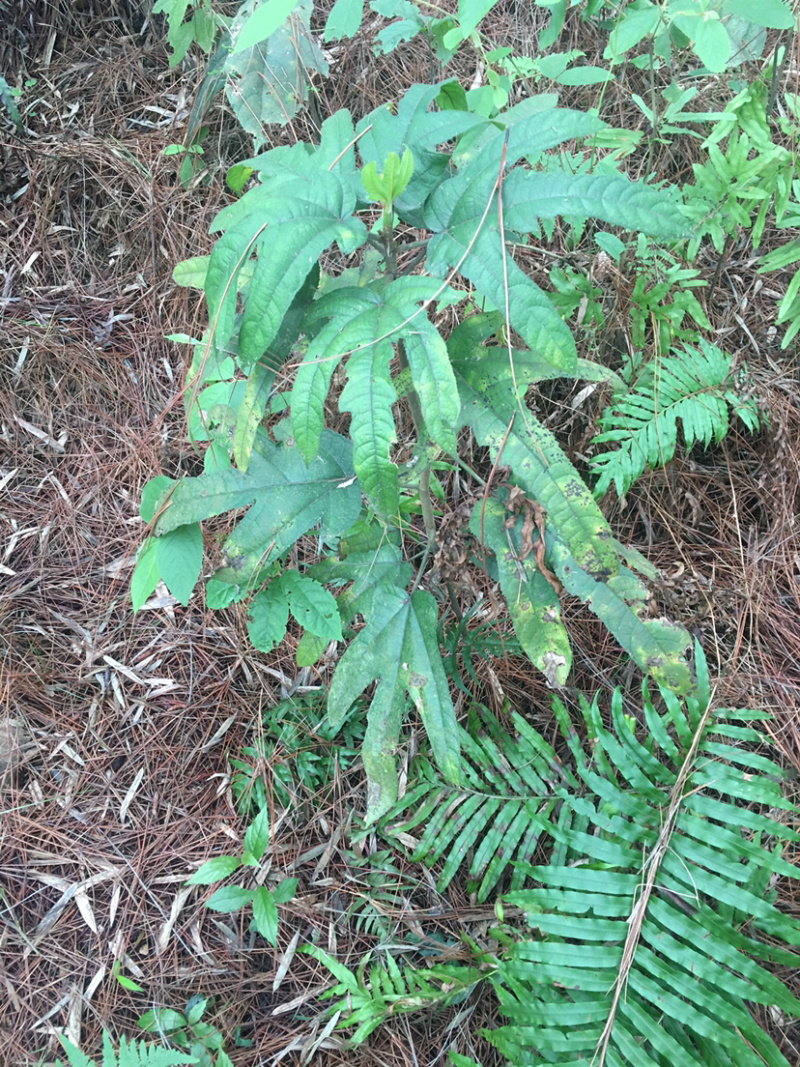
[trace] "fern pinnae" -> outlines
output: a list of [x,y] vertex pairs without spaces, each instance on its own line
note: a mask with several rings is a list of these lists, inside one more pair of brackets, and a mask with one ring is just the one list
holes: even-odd
[[628,919],[628,932],[623,948],[619,972],[615,982],[611,1007],[596,1051],[599,1056],[598,1067],[604,1066],[621,996],[628,981],[636,952],[641,938],[642,926],[660,867],[669,845],[683,800],[683,794],[686,783],[693,769],[697,751],[702,739],[705,726],[712,712],[712,705],[710,700],[707,708],[694,734],[691,745],[685,757],[671,794],[669,807],[659,837],[644,863],[642,870],[645,876],[641,891]]
[[729,430],[729,406],[751,432],[759,427],[758,406],[751,400],[743,399],[731,383],[732,361],[719,348],[700,339],[700,348],[686,347],[670,356],[647,364],[632,390],[606,410],[601,419],[602,432],[594,438],[594,444],[615,442],[620,446],[617,450],[598,454],[591,463],[599,477],[594,496],[602,497],[613,483],[622,497],[647,468],[662,466],[674,457],[680,421],[687,450],[697,441],[706,447],[713,441],[720,442]]

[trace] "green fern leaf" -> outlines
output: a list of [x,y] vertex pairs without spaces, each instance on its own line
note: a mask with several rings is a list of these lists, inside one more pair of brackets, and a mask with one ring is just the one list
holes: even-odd
[[699,349],[685,348],[681,354],[647,364],[633,391],[604,412],[601,422],[604,431],[595,437],[594,444],[617,442],[620,446],[617,450],[598,455],[591,464],[600,477],[594,490],[596,498],[604,495],[612,483],[623,496],[648,466],[655,468],[671,460],[677,445],[679,419],[687,449],[697,441],[706,446],[713,440],[719,443],[729,431],[729,405],[750,430],[757,430],[759,422],[757,405],[752,401],[743,401],[731,383],[731,359],[714,346],[701,340]]
[[575,760],[575,772],[585,791],[560,789],[563,802],[586,822],[547,826],[562,852],[547,865],[522,866],[537,887],[510,894],[507,899],[525,910],[536,936],[516,943],[492,979],[509,1022],[488,1037],[514,1065],[575,1064],[600,1058],[607,1064],[703,1067],[707,1064],[788,1067],[787,1060],[754,1019],[748,1005],[758,1004],[798,1016],[800,1003],[765,963],[797,967],[800,955],[783,946],[800,946],[800,923],[777,909],[765,891],[773,875],[796,876],[794,866],[752,834],[762,830],[775,843],[796,845],[800,836],[775,816],[783,810],[796,819],[797,809],[781,796],[781,770],[764,754],[742,746],[765,740],[760,732],[741,723],[747,713],[710,711],[706,667],[697,647],[698,693],[683,704],[663,688],[658,711],[644,688],[645,733],[625,709],[621,692],[613,694],[610,728],[596,703],[580,702],[592,756],[572,728],[566,710],[556,702],[557,715]]
[[[104,1030],[103,1037],[103,1058],[102,1067],[178,1067],[185,1064],[197,1064],[198,1060],[195,1056],[153,1045],[147,1046],[144,1041],[138,1044],[134,1039],[129,1044],[124,1036],[120,1038],[119,1055],[115,1052],[109,1033]],[[95,1061],[91,1060],[66,1038],[61,1038],[67,1054],[69,1067],[96,1067]],[[63,1067],[61,1061],[57,1061],[57,1067]]]
[[421,779],[383,820],[382,831],[390,840],[412,846],[414,831],[423,828],[413,848],[413,860],[432,866],[442,863],[436,886],[442,893],[461,869],[477,884],[477,901],[482,904],[510,870],[510,887],[523,886],[526,877],[518,863],[533,855],[549,824],[558,816],[558,789],[566,780],[577,787],[577,781],[564,772],[553,750],[518,714],[511,715],[516,736],[512,736],[488,713],[477,720],[476,736],[462,729],[460,733],[462,784],[446,783],[424,759],[417,768]]

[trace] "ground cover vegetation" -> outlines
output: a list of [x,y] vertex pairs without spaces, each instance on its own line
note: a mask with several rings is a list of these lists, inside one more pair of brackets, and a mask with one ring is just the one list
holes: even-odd
[[[161,116],[148,155],[110,130],[74,152],[36,128],[38,111],[74,118],[38,94],[37,70],[58,102],[67,86],[47,73],[62,26],[53,8],[42,69],[26,60],[37,19],[17,24],[18,48],[0,83],[13,157],[32,180],[8,184],[5,205],[34,254],[5,262],[4,309],[16,347],[9,423],[48,451],[68,452],[41,410],[45,393],[62,399],[58,422],[90,404],[129,441],[128,453],[81,429],[87,472],[42,476],[73,512],[72,493],[98,477],[104,454],[128,455],[116,545],[99,572],[113,587],[102,614],[45,604],[46,626],[23,605],[48,568],[9,597],[9,708],[24,690],[40,713],[4,718],[5,829],[4,938],[22,960],[7,980],[18,1023],[6,1036],[19,1062],[234,1065],[259,1062],[449,1062],[456,1065],[796,1063],[798,925],[790,904],[798,833],[791,784],[797,555],[794,373],[800,316],[793,12],[785,1],[539,2],[524,9],[484,0],[446,9],[398,0],[333,4],[158,0],[153,9],[121,6],[109,20],[164,48],[145,112]],[[118,183],[147,208],[143,265],[119,285],[131,234],[108,240],[118,201],[88,205],[87,160],[103,194]],[[31,335],[85,345],[59,302],[66,291],[79,311],[100,303],[109,315],[83,324],[93,373],[30,358]],[[81,225],[69,195],[51,194],[49,217],[29,190],[47,161],[84,188]],[[35,535],[45,554],[53,527],[7,507],[9,578],[20,577],[18,543]],[[77,686],[55,680],[56,618],[84,664]],[[97,773],[111,736],[133,773],[124,795],[113,785],[120,757]],[[170,798],[150,871],[144,858],[162,795]],[[68,709],[48,722],[37,686]],[[337,96],[337,68],[357,73],[355,90]],[[16,991],[23,979],[38,1009],[28,1018]],[[134,332],[147,306],[152,316],[148,346]],[[72,284],[46,286],[65,257]],[[52,250],[62,231],[82,235],[74,247]],[[99,538],[74,524],[96,560]],[[40,755],[58,758],[43,788]],[[89,975],[87,936],[103,957]],[[51,845],[27,844],[42,821]],[[37,885],[59,893],[47,910]],[[181,376],[174,346],[190,353]],[[197,71],[191,105],[183,80]],[[148,693],[132,703],[122,683]]]

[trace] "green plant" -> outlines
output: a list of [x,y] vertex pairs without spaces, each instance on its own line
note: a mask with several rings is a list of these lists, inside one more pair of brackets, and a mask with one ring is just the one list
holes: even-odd
[[[318,643],[349,640],[329,687],[327,715],[333,729],[340,727],[367,686],[379,682],[369,708],[363,752],[369,783],[369,818],[389,809],[396,795],[394,753],[408,697],[421,716],[439,765],[454,782],[459,778],[458,731],[438,641],[438,603],[421,585],[437,537],[431,495],[435,456],[459,460],[458,432],[468,426],[496,463],[510,464],[521,494],[541,509],[551,570],[602,617],[642,669],[682,692],[692,687],[685,630],[660,620],[640,619],[641,586],[620,576],[623,560],[602,514],[552,434],[537,422],[522,401],[530,382],[561,376],[614,382],[612,371],[576,358],[573,336],[546,296],[505,252],[505,241],[533,234],[564,211],[668,237],[684,233],[676,199],[612,172],[570,174],[548,150],[605,128],[596,117],[555,107],[550,97],[508,116],[507,125],[462,111],[429,111],[441,88],[415,86],[393,112],[379,107],[355,129],[344,111],[325,121],[320,144],[273,149],[249,161],[262,182],[220,213],[213,229],[225,230],[209,260],[190,263],[191,276],[206,292],[211,326],[190,370],[187,411],[194,440],[209,440],[205,474],[178,482],[158,477],[145,490],[141,515],[155,526],[133,574],[134,606],[139,607],[162,575],[173,595],[186,604],[202,568],[203,542],[199,521],[236,509],[250,508],[223,546],[223,562],[205,588],[211,607],[249,598],[249,633],[256,647],[268,652],[285,637],[290,614]],[[534,659],[553,684],[564,684],[570,662],[555,585],[529,570],[520,591],[529,606],[514,615],[530,644],[533,617],[552,623],[537,636]],[[338,398],[339,410],[351,416],[347,436],[326,427],[326,404],[336,366],[345,359],[346,384]],[[305,569],[284,563],[293,545],[316,527],[322,563]],[[445,343],[428,314],[431,309],[462,301],[462,323]],[[413,460],[402,481],[395,450],[398,396],[404,395],[410,416],[402,447]],[[321,278],[318,259],[361,254],[341,278]],[[410,274],[400,225],[417,229],[411,267],[426,256],[425,273]],[[272,395],[278,375],[291,357],[299,362],[290,393]],[[488,535],[484,509],[472,528],[483,543]],[[420,516],[412,526],[405,518],[409,497]],[[504,310],[478,314],[478,301]],[[268,433],[261,421],[270,408],[275,413]],[[511,347],[512,329],[527,347]],[[460,275],[468,291],[450,285]],[[449,152],[431,147],[451,140]],[[402,528],[407,558],[399,551]]]
[[210,0],[157,0],[153,13],[166,15],[168,23],[167,41],[172,49],[171,65],[180,64],[193,42],[210,56],[204,78],[189,117],[184,145],[188,151],[197,143],[196,138],[210,105],[224,88],[229,103],[243,129],[252,136],[257,148],[265,142],[265,127],[272,123],[287,123],[306,100],[313,73],[327,74],[328,66],[309,29],[312,6],[310,0],[243,0],[233,18],[221,15]]
[[[361,1041],[391,1012],[446,1006],[484,982],[492,984],[508,1022],[485,1035],[515,1067],[586,1062],[687,1067],[716,1064],[788,1067],[787,1062],[751,1014],[751,1004],[797,1017],[800,1005],[772,970],[797,967],[800,923],[775,908],[775,878],[797,876],[791,857],[800,836],[791,826],[799,810],[782,795],[783,773],[765,750],[764,713],[714,708],[705,659],[696,645],[698,692],[683,702],[666,688],[652,696],[645,682],[641,707],[631,705],[617,688],[608,712],[579,696],[580,730],[557,697],[553,705],[561,736],[558,749],[515,712],[505,727],[482,711],[463,735],[467,768],[464,787],[453,787],[426,757],[412,767],[409,793],[380,824],[380,832],[437,868],[441,890],[466,865],[482,900],[510,867],[514,889],[503,896],[491,935],[498,947],[490,954],[465,939],[461,950],[473,956],[469,964],[427,969],[417,947],[407,946],[404,962],[386,955],[368,972],[369,957],[355,974],[316,947],[306,949],[330,969],[338,983],[327,995],[339,998],[328,1010],[339,1028],[356,1028],[353,1041]],[[511,920],[510,905],[526,914],[527,931]],[[423,827],[417,846],[408,832]]]
[[[102,1067],[177,1067],[182,1064],[198,1064],[194,1056],[157,1046],[147,1046],[143,1041],[137,1045],[136,1041],[128,1042],[124,1036],[120,1038],[119,1051],[115,1051],[110,1035],[104,1030],[103,1037],[103,1054]],[[61,1040],[66,1051],[69,1067],[96,1067],[96,1063],[83,1053],[67,1039],[62,1037]],[[63,1067],[62,1061],[56,1061],[58,1067]]]
[[712,441],[719,442],[729,433],[729,407],[751,433],[759,429],[760,421],[757,400],[743,397],[739,385],[747,369],[742,368],[734,375],[731,359],[715,346],[701,340],[699,349],[687,347],[673,355],[645,363],[636,378],[634,387],[605,410],[600,421],[602,432],[594,438],[594,444],[617,443],[619,448],[596,455],[592,461],[593,470],[600,476],[594,490],[597,497],[604,495],[613,483],[621,497],[648,467],[656,468],[670,462],[675,452],[680,419],[687,450],[697,441],[707,447]]
[[202,146],[202,142],[208,134],[208,127],[202,127],[195,135],[190,144],[186,145],[178,144],[171,144],[165,147],[161,153],[165,156],[183,156],[179,171],[179,178],[184,189],[188,189],[193,179],[202,172],[204,150]]
[[[695,183],[684,190],[685,212],[696,230],[686,252],[691,259],[696,255],[704,239],[709,239],[719,256],[716,277],[720,274],[734,243],[743,231],[747,233],[754,249],[759,249],[765,229],[771,223],[778,229],[796,228],[800,219],[800,185],[794,148],[774,143],[769,113],[771,89],[765,76],[741,90],[725,109],[723,118],[704,144],[708,152],[708,163],[693,165]],[[800,328],[800,271],[796,271],[781,300],[776,321],[778,325],[788,323],[780,346],[785,349],[795,338]],[[763,256],[759,270],[762,274],[784,270],[800,262],[800,242],[795,237]],[[800,134],[800,109],[795,95],[787,93],[785,99],[790,113],[778,119],[781,132],[793,146]],[[771,75],[775,67],[767,67],[766,75]],[[719,144],[726,138],[724,152]]]
[[546,824],[554,845],[548,861],[522,867],[536,887],[509,894],[504,901],[523,908],[531,931],[516,936],[491,978],[508,1024],[486,1035],[515,1067],[544,1064],[729,1065],[739,1067],[788,1067],[788,1062],[752,1015],[751,1004],[798,1017],[800,1004],[774,973],[774,968],[797,968],[800,925],[775,907],[775,878],[796,876],[796,867],[782,853],[796,848],[800,835],[785,823],[797,819],[797,808],[781,795],[782,771],[765,750],[768,743],[760,725],[766,713],[716,709],[698,648],[699,692],[683,704],[666,689],[653,699],[645,685],[642,709],[628,707],[619,689],[612,698],[610,720],[602,715],[597,701],[579,700],[587,737],[580,738],[559,700],[553,702],[579,787],[564,783],[556,791],[564,803],[559,818]]
[[467,877],[467,885],[480,904],[506,889],[520,889],[527,881],[523,860],[530,860],[546,835],[548,822],[557,820],[563,804],[560,791],[564,786],[576,790],[578,782],[531,726],[516,712],[509,715],[510,733],[487,709],[473,709],[468,729],[461,729],[462,776],[459,786],[445,781],[424,753],[414,763],[414,779],[401,801],[381,821],[381,832],[387,840],[410,851],[410,859],[437,869],[437,891],[444,893],[459,872]]
[[[222,886],[214,892],[204,905],[215,912],[226,913],[235,912],[246,906],[252,906],[253,924],[258,933],[272,945],[276,945],[279,921],[278,906],[287,903],[293,898],[298,882],[296,878],[283,879],[272,891],[262,884],[253,890],[237,884]],[[269,811],[264,807],[258,812],[245,834],[243,851],[237,855],[216,856],[204,863],[187,881],[187,885],[212,885],[227,878],[242,867],[258,868],[270,844],[270,832]]]
[[[358,758],[363,729],[355,716],[335,733],[325,719],[325,694],[320,691],[288,698],[264,710],[258,738],[254,744],[243,748],[241,757],[229,760],[235,771],[230,784],[240,810],[249,815],[272,806],[301,810],[306,806],[313,809],[325,803],[324,797],[334,779],[336,770],[346,771]],[[313,635],[307,632],[303,638],[308,646]],[[265,783],[265,768],[269,776]]]
[[203,1021],[206,1010],[213,1006],[213,999],[194,996],[186,1005],[185,1012],[164,1008],[154,1008],[145,1013],[138,1021],[138,1026],[147,1033],[156,1033],[181,1049],[187,1050],[192,1057],[191,1062],[201,1067],[232,1067],[232,1061],[224,1050],[225,1037],[213,1024]]
[[[320,1000],[337,999],[327,1008],[336,1029],[355,1029],[349,1039],[350,1045],[359,1046],[390,1016],[446,1008],[465,999],[474,988],[482,982],[486,974],[477,961],[474,965],[442,964],[425,967],[411,965],[401,966],[388,950],[378,960],[372,955],[365,956],[355,973],[318,947],[310,945],[303,950],[324,965],[336,979],[336,984],[321,995]],[[493,965],[488,962],[484,962],[485,969]]]
[[[795,21],[790,5],[782,0],[766,0],[755,5],[747,0],[669,0],[660,4],[649,0],[634,0],[620,8],[615,17],[605,24],[611,33],[603,56],[614,65],[628,61],[645,68],[672,63],[674,52],[689,48],[708,71],[719,73],[748,59],[758,58],[762,53],[766,40],[765,28],[793,29]],[[648,52],[631,60],[628,54],[647,39]]]

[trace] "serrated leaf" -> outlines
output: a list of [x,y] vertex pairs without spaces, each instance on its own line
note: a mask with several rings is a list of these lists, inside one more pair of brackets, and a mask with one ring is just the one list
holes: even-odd
[[241,861],[238,857],[230,856],[218,856],[207,861],[186,880],[186,885],[209,885],[226,878],[241,866]]
[[686,220],[678,200],[643,183],[632,182],[620,174],[569,174],[558,171],[541,172],[517,169],[509,174],[503,186],[507,204],[505,215],[507,228],[523,233],[537,230],[536,220],[564,216],[570,218],[593,218],[665,239],[678,239],[687,235]]
[[253,901],[254,893],[239,886],[220,887],[204,905],[211,910],[223,913],[234,912]]
[[259,934],[273,946],[277,943],[279,920],[277,909],[272,893],[264,886],[259,886],[256,890],[253,897],[253,914],[254,924]]
[[[548,556],[556,573],[569,593],[580,598],[603,623],[643,672],[651,674],[659,684],[682,695],[690,693],[694,685],[686,654],[692,643],[690,636],[683,626],[662,618],[641,617],[620,594],[615,591],[610,582],[597,581],[578,565],[565,545],[555,537],[549,547]],[[636,583],[634,576],[622,573],[628,584]]]
[[239,336],[239,358],[246,368],[261,358],[276,335],[296,294],[308,276],[309,268],[335,240],[352,251],[366,241],[366,229],[359,219],[348,216],[355,202],[335,173],[321,171],[315,177],[313,191],[299,190],[296,196],[278,195],[259,201],[259,215],[270,224],[262,228],[256,239],[259,258],[250,284]]
[[283,571],[280,579],[281,589],[286,595],[292,615],[303,628],[323,639],[326,643],[333,640],[342,641],[341,619],[339,615],[336,599],[331,593],[311,577],[292,570]]
[[355,637],[339,662],[328,696],[328,718],[335,729],[341,725],[352,705],[371,682],[379,682],[367,715],[368,728],[364,743],[363,756],[372,791],[368,805],[368,820],[373,821],[390,808],[398,794],[394,755],[407,691],[415,701],[431,742],[436,761],[446,778],[457,782],[459,775],[459,738],[455,716],[439,648],[437,630],[438,612],[434,598],[426,591],[417,591],[411,597],[399,590],[381,587],[379,595],[374,596],[365,627]]
[[266,589],[258,592],[250,604],[248,619],[248,634],[255,648],[262,652],[269,652],[283,641],[287,630],[289,611],[288,599],[280,579],[274,579]]
[[445,342],[437,330],[427,319],[421,316],[413,323],[413,330],[405,335],[404,344],[413,384],[418,396],[426,428],[431,440],[451,456],[457,452],[456,435],[461,407],[458,395],[458,390]]
[[379,515],[386,519],[396,515],[399,507],[399,488],[397,468],[388,456],[396,437],[392,406],[397,396],[391,381],[389,366],[392,353],[391,346],[384,342],[352,354],[347,364],[348,381],[341,395],[339,404],[341,411],[350,411],[352,415],[350,435],[353,441],[353,456],[355,468],[362,490]]
[[589,491],[551,433],[528,412],[521,409],[521,397],[515,395],[512,369],[506,352],[501,349],[484,349],[482,360],[476,360],[465,339],[469,336],[455,331],[448,344],[462,402],[462,417],[471,427],[479,442],[489,447],[494,459],[503,448],[503,459],[512,467],[515,482],[523,486],[529,496],[544,508],[548,522],[570,546],[581,568],[601,578],[618,572],[619,564],[608,525]]
[[[358,124],[359,150],[364,163],[374,162],[381,171],[389,152],[399,153],[407,146],[413,146],[415,169],[412,179],[404,192],[395,202],[395,209],[403,219],[413,225],[422,224],[421,207],[431,192],[447,173],[448,154],[436,151],[437,146],[457,137],[472,127],[485,125],[485,120],[466,112],[454,111],[429,111],[430,107],[441,89],[438,85],[413,85],[401,99],[394,115],[388,106],[381,106],[369,114]],[[410,3],[409,7],[419,19],[419,11]]]
[[500,231],[496,204],[492,207],[484,222],[480,225],[486,205],[495,195],[495,184],[499,170],[499,152],[496,168],[488,167],[471,181],[462,183],[460,189],[453,189],[456,178],[437,189],[426,207],[426,224],[436,232],[429,242],[426,267],[434,276],[445,277],[451,268],[460,263],[459,270],[494,307],[501,309],[506,306],[506,292],[512,326],[532,349],[554,364],[563,366],[566,371],[574,370],[577,358],[574,340],[568,328],[545,294],[516,264],[506,251]]
[[218,578],[244,588],[269,558],[278,558],[304,533],[320,523],[323,537],[333,537],[345,532],[355,521],[361,509],[361,492],[355,483],[350,444],[328,430],[323,433],[320,455],[310,466],[306,465],[297,446],[288,444],[277,445],[259,429],[248,471],[244,474],[234,469],[209,473],[183,480],[170,497],[169,505],[158,520],[157,530],[167,531],[185,523],[204,519],[239,508],[250,508],[224,546],[230,564],[217,573]]
[[[379,348],[379,356],[367,357],[383,364],[390,357],[392,343],[419,333],[421,337],[418,344],[412,339],[413,357],[419,376],[420,399],[434,424],[446,438],[446,423],[453,405],[452,398],[439,399],[432,396],[436,385],[433,377],[438,371],[442,374],[441,387],[446,390],[451,373],[442,359],[436,332],[420,305],[437,295],[442,301],[449,298],[450,290],[439,293],[440,286],[431,278],[409,277],[395,280],[381,292],[371,288],[347,287],[335,290],[316,302],[315,317],[329,319],[312,341],[298,370],[292,393],[292,418],[294,437],[308,461],[316,455],[324,421],[324,406],[333,373],[341,356],[353,351],[352,361],[360,349]],[[387,420],[394,397],[390,400],[390,381],[374,386],[383,399],[383,409],[377,413],[383,436],[394,433]],[[363,436],[369,441],[368,424],[373,418],[366,410],[359,408],[353,413],[364,421]],[[373,386],[360,372],[355,392],[368,394]],[[348,377],[352,374],[348,363]]]
[[190,523],[176,527],[155,539],[156,559],[160,575],[172,595],[184,606],[188,605],[193,590],[199,578],[202,567],[203,553],[203,536],[199,523]]
[[303,318],[319,283],[320,270],[317,263],[308,274],[303,284],[294,297],[264,357],[255,364],[250,372],[244,397],[239,407],[234,438],[234,454],[238,468],[245,472],[249,464],[258,428],[263,418],[278,369],[290,353],[300,333]]
[[253,855],[255,859],[261,861],[270,843],[270,820],[268,808],[264,807],[257,814],[245,833],[244,844],[244,849]]

